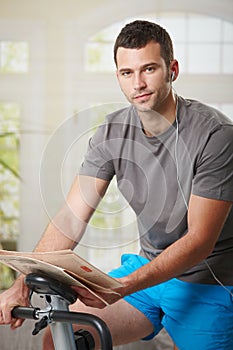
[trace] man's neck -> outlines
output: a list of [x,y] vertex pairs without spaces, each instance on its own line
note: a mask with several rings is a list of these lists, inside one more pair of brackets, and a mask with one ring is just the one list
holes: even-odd
[[138,114],[140,118],[141,122],[143,126],[143,130],[146,135],[150,137],[156,136],[165,132],[174,122],[176,118],[176,97],[172,92],[168,98],[168,99],[164,105],[157,111],[153,110],[148,110],[142,111],[138,110]]

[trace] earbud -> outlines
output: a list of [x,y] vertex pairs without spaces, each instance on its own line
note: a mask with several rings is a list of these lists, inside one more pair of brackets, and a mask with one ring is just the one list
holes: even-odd
[[172,71],[171,78],[172,83],[175,79],[175,71]]

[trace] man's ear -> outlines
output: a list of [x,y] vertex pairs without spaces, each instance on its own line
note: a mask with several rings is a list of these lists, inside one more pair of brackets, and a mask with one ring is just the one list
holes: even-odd
[[179,65],[178,61],[174,59],[174,60],[171,61],[170,66],[170,73],[171,71],[170,75],[171,79],[170,77],[171,82],[175,81],[177,78],[179,74]]

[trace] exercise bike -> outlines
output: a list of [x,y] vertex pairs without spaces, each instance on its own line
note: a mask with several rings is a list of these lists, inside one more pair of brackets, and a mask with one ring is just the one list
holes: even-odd
[[75,302],[78,296],[76,292],[69,286],[63,284],[59,281],[55,279],[41,274],[31,273],[25,276],[25,282],[30,290],[30,303],[32,298],[33,293],[37,293],[45,302],[45,309],[41,309],[37,307],[15,307],[12,311],[13,317],[17,318],[32,319],[37,320],[32,335],[36,335],[43,329],[49,326],[51,330],[55,350],[93,350],[95,346],[94,338],[90,332],[82,329],[76,332],[73,332],[72,324],[77,324],[88,325],[95,329],[99,335],[101,347],[102,350],[112,350],[112,340],[110,332],[105,322],[94,315],[69,311],[69,305]]

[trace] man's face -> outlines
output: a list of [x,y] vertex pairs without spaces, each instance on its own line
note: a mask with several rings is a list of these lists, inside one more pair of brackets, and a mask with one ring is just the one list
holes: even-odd
[[119,47],[117,51],[117,75],[120,86],[128,101],[134,105],[140,111],[144,111],[153,110],[159,112],[164,104],[171,88],[170,80],[168,77],[169,74],[165,62],[160,53],[160,46],[158,43],[151,41],[145,47],[138,49],[130,49]]

